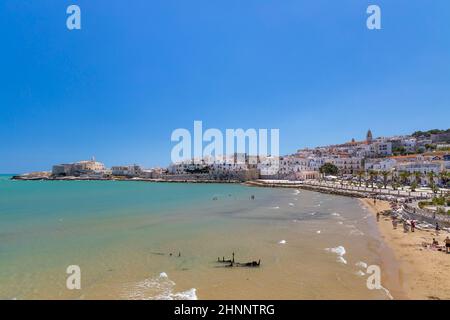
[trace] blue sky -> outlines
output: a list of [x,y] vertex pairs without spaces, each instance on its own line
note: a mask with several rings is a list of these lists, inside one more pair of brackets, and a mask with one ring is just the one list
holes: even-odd
[[[93,156],[109,165],[138,163],[146,167],[169,164],[172,145],[170,135],[175,128],[192,128],[194,120],[202,120],[205,128],[280,128],[280,153],[290,153],[301,147],[328,144],[363,138],[369,127],[376,136],[409,133],[418,129],[449,128],[450,113],[450,2],[446,0],[421,1],[415,0],[341,0],[337,1],[325,0],[221,0],[152,0],[113,1],[99,0],[1,0],[0,5],[0,172],[21,172],[50,169],[52,164],[86,159]],[[369,31],[366,27],[366,9],[369,4],[378,4],[382,11],[382,31]],[[66,8],[71,4],[79,5],[82,12],[82,30],[70,31],[66,28]]]

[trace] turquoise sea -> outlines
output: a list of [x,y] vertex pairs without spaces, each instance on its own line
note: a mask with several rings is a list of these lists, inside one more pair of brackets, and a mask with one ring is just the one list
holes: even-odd
[[[0,179],[0,299],[198,299],[284,298],[288,299],[319,298],[332,299],[345,298],[382,299],[387,297],[384,291],[366,289],[363,264],[380,263],[379,252],[382,244],[372,224],[373,219],[357,200],[290,189],[253,188],[235,184],[193,184],[101,181],[11,181],[10,176],[2,175]],[[216,263],[217,257],[230,257],[234,251],[237,261],[245,262],[262,259],[261,268],[228,268]],[[66,286],[66,267],[77,264],[81,270],[81,290],[69,290]]]

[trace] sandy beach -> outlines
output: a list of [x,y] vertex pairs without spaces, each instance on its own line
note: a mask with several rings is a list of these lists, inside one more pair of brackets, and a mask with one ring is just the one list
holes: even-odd
[[[380,216],[380,220],[378,223],[379,230],[383,239],[388,247],[392,250],[400,266],[399,274],[400,284],[407,299],[450,299],[450,279],[449,275],[450,261],[450,254],[445,254],[444,252],[422,247],[422,242],[431,243],[435,237],[441,246],[448,233],[441,230],[437,236],[434,230],[428,231],[416,229],[414,233],[410,232],[404,233],[400,223],[396,230],[393,229],[391,217]],[[364,205],[375,215],[377,211],[381,211],[390,209],[389,203],[385,201],[378,201],[375,205],[372,199],[361,199]]]

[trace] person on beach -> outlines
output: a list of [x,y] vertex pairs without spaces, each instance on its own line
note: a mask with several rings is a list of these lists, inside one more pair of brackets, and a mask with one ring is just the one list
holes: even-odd
[[394,217],[392,221],[393,228],[394,230],[397,229],[397,219]]
[[376,216],[377,222],[379,222],[380,216],[380,212],[377,212]]
[[439,235],[439,230],[440,230],[438,222],[436,222],[436,226],[435,229],[436,235]]
[[414,232],[415,228],[415,221],[413,220],[411,220],[411,232]]
[[405,233],[409,232],[409,227],[406,220],[403,222],[403,228]]
[[433,247],[437,247],[439,245],[438,241],[434,238],[433,237],[432,246]]
[[445,240],[444,239],[446,251],[447,254],[450,253],[450,238],[447,236]]

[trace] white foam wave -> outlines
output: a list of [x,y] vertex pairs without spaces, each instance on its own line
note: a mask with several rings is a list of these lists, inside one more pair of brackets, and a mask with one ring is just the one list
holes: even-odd
[[345,253],[346,255],[346,251],[344,247],[342,246],[337,246],[339,247],[331,248],[324,249],[330,252],[334,253],[338,255],[337,261],[344,264],[347,264],[347,262],[344,258]]
[[368,266],[367,263],[363,262],[364,261],[360,261],[356,263],[355,266],[357,266],[361,268],[367,269]]
[[283,240],[279,241],[279,244],[287,244],[287,241],[286,240]]
[[356,229],[351,230],[349,234],[350,235],[359,236],[363,236],[364,234],[363,232],[355,228]]
[[174,292],[175,282],[169,279],[167,273],[161,272],[158,277],[150,278],[144,280],[135,284],[130,288],[127,289],[126,298],[130,299],[139,300],[196,300],[198,299],[195,288],[180,292]]
[[345,264],[347,264],[347,261],[341,256],[339,256],[337,260],[338,260],[338,262]]
[[334,212],[330,215],[339,217],[342,216],[338,213]]
[[320,234],[322,232],[319,230],[315,232],[318,234]]
[[344,226],[350,229],[353,229],[351,230],[350,230],[349,235],[358,236],[362,236],[365,234],[360,230],[356,227],[356,226],[352,224],[349,224]]
[[272,209],[280,209],[280,207],[278,206],[274,206],[276,207],[272,207]]
[[293,203],[289,203],[289,206],[293,207],[295,205]]

